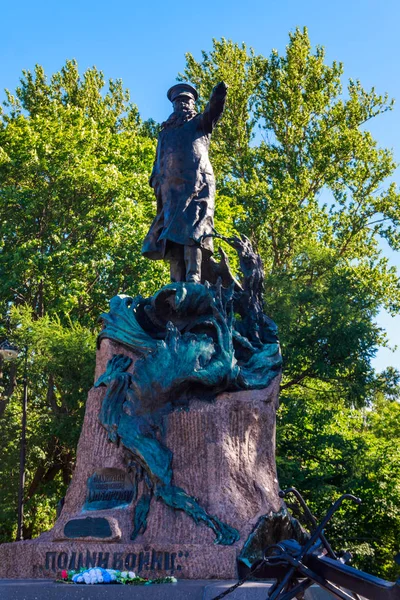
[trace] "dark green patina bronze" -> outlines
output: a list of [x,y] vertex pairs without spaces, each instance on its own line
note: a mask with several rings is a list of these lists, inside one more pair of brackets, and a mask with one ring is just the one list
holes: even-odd
[[279,372],[282,363],[276,325],[264,312],[262,293],[263,285],[263,271],[261,259],[253,250],[248,239],[244,237],[227,239],[238,251],[243,278],[240,284],[231,274],[225,257],[220,270],[221,275],[214,284],[177,282],[166,285],[151,298],[116,296],[110,301],[110,312],[101,315],[104,327],[99,337],[113,339],[143,356],[134,371],[141,374],[133,380],[136,394],[146,403],[161,405],[178,396],[182,401],[190,387],[190,394],[199,392],[209,397],[226,390],[257,389],[267,387]]
[[110,441],[122,444],[127,452],[131,463],[143,468],[143,476],[147,490],[141,497],[137,503],[134,520],[134,528],[131,539],[144,532],[146,528],[148,513],[152,497],[160,499],[173,509],[183,510],[197,522],[202,521],[216,533],[216,543],[232,545],[239,537],[238,532],[233,528],[221,522],[217,517],[209,515],[199,504],[195,498],[187,494],[183,489],[172,484],[172,452],[156,438],[160,428],[160,418],[164,411],[156,408],[144,411],[140,401],[135,394],[133,383],[135,376],[125,371],[131,365],[131,359],[123,355],[115,355],[108,363],[106,371],[98,380],[95,385],[108,385],[99,416],[101,422],[108,432]]
[[264,314],[262,294],[263,274],[261,259],[253,250],[248,239],[244,237],[226,240],[237,249],[243,276],[240,283],[232,277],[225,254],[218,267],[219,277],[215,283],[177,282],[165,286],[151,298],[116,296],[110,301],[110,312],[101,315],[104,327],[98,339],[109,338],[136,352],[141,357],[136,361],[133,373],[127,372],[132,360],[123,354],[116,355],[109,361],[106,371],[94,385],[106,385],[107,389],[99,417],[111,441],[126,448],[129,471],[144,482],[142,494],[136,505],[132,538],[145,531],[152,498],[159,498],[172,508],[184,511],[197,522],[202,521],[215,532],[218,544],[232,544],[240,537],[236,530],[205,511],[194,498],[172,483],[172,453],[163,443],[162,418],[176,409],[189,409],[190,399],[194,397],[210,403],[218,393],[229,390],[261,389],[268,386],[280,371],[281,359],[276,324]]
[[64,536],[72,539],[86,537],[92,537],[102,539],[111,537],[112,533],[108,520],[104,518],[96,518],[88,517],[84,519],[74,519],[67,522],[64,528]]
[[266,547],[276,544],[283,539],[295,539],[303,543],[307,540],[307,534],[296,519],[292,517],[285,507],[277,513],[273,511],[260,517],[251,533],[245,543],[238,558],[238,562],[249,568],[258,560],[262,559]]

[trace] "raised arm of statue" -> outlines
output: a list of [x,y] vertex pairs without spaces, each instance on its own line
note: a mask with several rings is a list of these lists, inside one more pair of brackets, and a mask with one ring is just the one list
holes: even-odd
[[211,133],[217,122],[221,116],[223,112],[225,104],[228,86],[223,82],[221,82],[215,86],[213,90],[209,101],[203,113],[203,127],[207,133]]

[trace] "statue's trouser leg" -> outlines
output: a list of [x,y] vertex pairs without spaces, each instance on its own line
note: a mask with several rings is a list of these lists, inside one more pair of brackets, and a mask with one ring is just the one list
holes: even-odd
[[201,248],[195,245],[189,246],[184,246],[184,257],[186,268],[186,281],[189,282],[201,283],[201,273],[202,253]]
[[185,275],[186,271],[184,258],[183,251],[181,256],[174,257],[169,259],[170,265],[170,276],[172,282],[181,282],[185,281]]

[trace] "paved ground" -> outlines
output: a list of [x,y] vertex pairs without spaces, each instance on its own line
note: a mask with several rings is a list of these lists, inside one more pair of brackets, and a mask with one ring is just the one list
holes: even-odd
[[[235,582],[201,580],[191,581],[181,581],[176,584],[164,584],[148,586],[98,585],[91,586],[83,585],[65,585],[46,580],[4,580],[0,581],[0,600],[153,600],[211,600]],[[269,584],[262,582],[248,582],[227,597],[227,600],[266,600]],[[306,600],[331,600],[333,596],[316,587],[306,593]]]

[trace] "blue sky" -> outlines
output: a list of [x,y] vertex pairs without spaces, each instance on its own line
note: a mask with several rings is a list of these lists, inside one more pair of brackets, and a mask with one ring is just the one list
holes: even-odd
[[[22,1],[2,3],[1,18],[0,98],[3,88],[16,89],[22,69],[32,69],[35,63],[42,64],[48,74],[58,70],[68,57],[77,59],[81,72],[95,64],[107,77],[122,78],[143,118],[152,117],[161,122],[170,112],[170,106],[165,94],[185,65],[184,54],[189,51],[200,59],[202,49],[211,50],[212,38],[225,37],[251,46],[259,53],[268,55],[273,47],[282,53],[288,40],[288,32],[298,26],[307,26],[312,44],[325,45],[327,62],[336,60],[344,63],[346,78],[360,79],[366,89],[374,85],[378,92],[386,92],[400,102],[400,38],[398,31],[400,4],[397,0],[338,0],[329,2],[321,0],[246,0],[207,0],[191,3],[179,0],[144,2],[122,0],[111,2],[86,0],[62,2],[37,0],[33,2]],[[394,111],[380,117],[369,127],[380,145],[394,149],[396,160],[400,162],[400,107],[396,106]],[[393,318],[382,312],[378,322],[388,330],[391,344],[400,344],[400,316]],[[379,370],[390,364],[400,367],[400,349],[394,354],[382,348],[374,362]],[[399,253],[388,252],[390,259],[400,268]],[[394,176],[400,185],[400,168]]]

